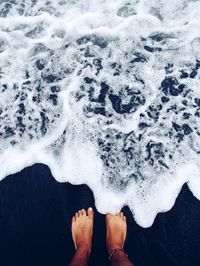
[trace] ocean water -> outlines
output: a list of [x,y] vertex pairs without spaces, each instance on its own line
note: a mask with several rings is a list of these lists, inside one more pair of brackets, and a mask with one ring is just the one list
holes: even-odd
[[151,226],[157,214],[169,210],[173,205],[184,183],[187,183],[194,196],[200,199],[200,24],[199,16],[200,8],[199,0],[80,0],[0,0],[0,180],[5,177],[35,163],[43,163],[49,166],[54,177],[60,182],[69,182],[73,184],[87,184],[93,191],[97,209],[102,213],[119,211],[124,205],[128,205],[137,223],[145,228]]

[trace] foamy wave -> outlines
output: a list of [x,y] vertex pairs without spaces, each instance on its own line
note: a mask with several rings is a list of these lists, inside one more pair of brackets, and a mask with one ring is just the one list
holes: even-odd
[[200,1],[169,0],[97,1],[62,0],[58,1],[1,1],[0,9],[0,146],[1,179],[26,167],[38,162],[47,164],[58,181],[79,184],[85,183],[93,190],[98,210],[103,213],[117,211],[125,205],[129,206],[138,224],[144,227],[151,226],[157,213],[168,210],[172,207],[183,184],[187,183],[194,195],[200,199],[200,167],[199,163],[200,143],[200,78],[200,24],[198,17],[200,10]]

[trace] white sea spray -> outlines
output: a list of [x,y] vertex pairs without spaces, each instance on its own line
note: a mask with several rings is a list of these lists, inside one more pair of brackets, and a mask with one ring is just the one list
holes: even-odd
[[60,182],[69,182],[73,184],[87,184],[93,191],[97,209],[102,213],[119,211],[125,204],[129,206],[137,223],[144,227],[151,226],[157,213],[169,210],[173,205],[184,183],[187,183],[194,196],[200,199],[200,178],[199,169],[200,137],[200,22],[198,18],[200,10],[200,0],[170,0],[135,0],[129,1],[115,0],[62,0],[58,1],[32,0],[0,0],[0,179],[5,177],[35,163],[43,163],[49,166],[54,177]]

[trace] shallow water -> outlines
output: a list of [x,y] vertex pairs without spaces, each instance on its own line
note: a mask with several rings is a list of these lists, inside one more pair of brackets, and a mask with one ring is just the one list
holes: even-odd
[[198,18],[200,10],[200,1],[167,0],[157,1],[126,1],[90,0],[86,1],[70,0],[53,1],[35,0],[0,1],[0,151],[1,179],[10,174],[18,171],[29,165],[39,162],[47,164],[56,180],[76,184],[85,183],[93,190],[97,209],[102,213],[118,211],[124,204],[129,206],[138,224],[144,227],[151,226],[157,213],[171,209],[183,184],[187,183],[193,194],[200,199],[200,176],[199,172],[200,134],[200,22]]

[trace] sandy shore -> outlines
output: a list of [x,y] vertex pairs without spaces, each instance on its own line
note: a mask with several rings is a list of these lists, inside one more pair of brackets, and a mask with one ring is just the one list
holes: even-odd
[[[79,186],[75,186],[68,184],[61,184],[55,181],[47,167],[41,164],[37,164],[7,178],[0,182],[0,264],[3,266],[42,266],[46,265],[51,266],[66,266],[70,259],[73,253],[73,247],[70,229],[71,217],[74,212],[81,208],[94,207],[94,201],[93,196],[89,188],[85,185]],[[126,243],[126,249],[129,254],[130,259],[138,266],[170,265],[195,266],[199,264],[200,258],[200,202],[194,198],[185,184],[178,198],[174,207],[169,212],[158,215],[152,227],[147,229],[143,229],[136,224],[127,208],[123,209],[127,216],[128,224],[128,235]],[[105,246],[105,231],[104,216],[96,212],[93,253],[91,259],[91,265],[100,266],[107,265],[107,256]]]

